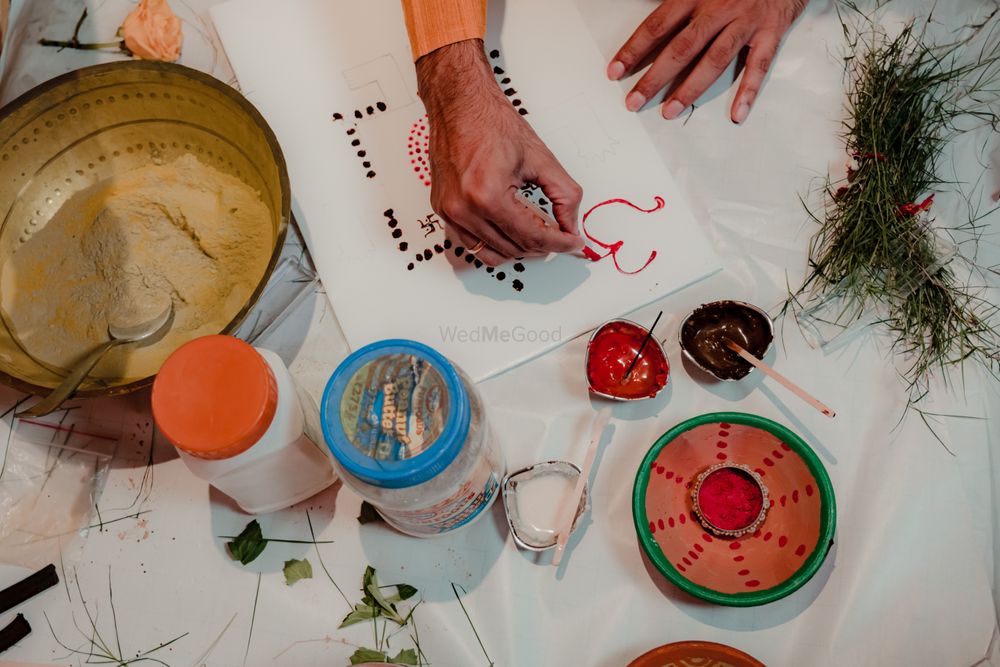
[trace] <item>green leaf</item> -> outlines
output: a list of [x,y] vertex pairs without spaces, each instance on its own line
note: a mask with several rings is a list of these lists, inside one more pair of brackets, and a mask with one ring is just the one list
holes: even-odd
[[312,567],[309,561],[305,559],[300,560],[292,559],[284,562],[283,572],[285,577],[286,585],[290,586],[298,581],[302,579],[311,579],[313,575]]
[[343,628],[358,623],[373,619],[380,615],[380,611],[372,606],[361,604],[357,604],[354,610],[345,617],[338,629]]
[[267,540],[263,538],[261,527],[256,519],[248,523],[241,533],[231,541],[227,543],[227,548],[232,558],[246,566],[256,559],[263,551],[267,545]]
[[393,604],[385,598],[379,587],[376,571],[369,566],[365,574],[363,581],[366,591],[373,601],[375,606],[380,609],[383,615],[400,625],[404,625],[405,623]]
[[390,661],[386,653],[365,648],[359,648],[350,658],[350,662],[352,665],[370,662],[385,662]]
[[364,525],[369,523],[384,522],[384,520],[375,508],[375,507],[366,501],[363,501],[360,509],[360,513],[357,519],[360,524]]
[[415,649],[406,649],[401,651],[388,662],[404,665],[418,665],[417,653]]
[[419,591],[413,586],[406,584],[400,584],[392,586],[383,586],[382,588],[396,588],[396,594],[387,597],[386,600],[391,603],[394,603],[406,600],[416,595]]

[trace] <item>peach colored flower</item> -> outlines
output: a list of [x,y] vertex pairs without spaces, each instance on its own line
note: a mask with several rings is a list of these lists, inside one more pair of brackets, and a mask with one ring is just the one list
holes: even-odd
[[122,34],[126,47],[138,58],[151,60],[176,61],[180,55],[183,38],[181,21],[174,13],[166,0],[140,0],[137,6],[126,18],[122,26]]

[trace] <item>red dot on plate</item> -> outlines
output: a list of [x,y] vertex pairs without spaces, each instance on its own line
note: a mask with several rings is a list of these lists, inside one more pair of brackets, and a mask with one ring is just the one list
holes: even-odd
[[700,553],[704,551],[704,547],[700,544],[696,543],[695,545],[694,543],[694,549]]
[[679,521],[682,525],[686,523],[687,519],[686,520],[686,515],[682,513],[682,514],[679,515]]
[[656,530],[656,524],[655,526],[654,522],[650,522],[649,525],[650,532],[655,534]]
[[714,541],[714,538],[710,535],[706,533],[705,533],[703,534],[702,535],[702,539],[705,541],[710,543]]
[[756,468],[754,471],[759,475],[763,477],[765,475],[765,471],[759,468]]
[[686,572],[686,568],[682,565],[679,563],[675,565],[680,572]]
[[665,527],[663,519],[662,518],[657,521],[657,523],[660,530],[666,529],[665,528]]
[[785,507],[787,503],[787,496],[782,495],[784,496],[781,496],[780,501],[779,501],[782,507]]
[[664,473],[666,479],[670,479],[674,476],[674,472],[669,470]]
[[806,550],[806,546],[803,544],[796,549],[795,554],[800,557],[804,555]]
[[777,459],[782,459],[784,455],[778,450],[776,449],[772,451],[772,456]]
[[675,521],[673,517],[669,517],[668,519],[668,523],[669,527],[673,528],[675,525]]
[[677,476],[675,481],[679,484],[683,483],[683,477],[681,476]]
[[773,536],[771,532],[766,532],[768,533],[764,534],[763,539],[765,542],[770,540],[772,537]]
[[721,441],[718,441],[716,446],[721,449],[725,449],[728,446],[726,442],[719,440]]
[[654,462],[653,466],[656,468],[656,472],[657,474],[661,474],[665,471],[664,467],[659,465]]
[[738,541],[734,541],[730,543],[729,548],[733,550],[737,550],[741,547],[741,543]]
[[743,570],[739,570],[737,574],[740,576],[745,576],[749,574],[750,570],[748,569],[741,569]]
[[734,562],[741,562],[746,558],[742,555],[738,555],[733,557]]
[[688,555],[692,560],[696,560],[699,558],[698,554],[694,551],[693,550],[689,550]]
[[728,437],[729,433],[728,431],[722,430],[719,432],[719,436],[722,437]]
[[782,548],[786,546],[788,542],[788,538],[785,536],[780,536],[778,542],[779,547],[783,547]]
[[685,564],[685,565],[690,566],[692,565],[691,561],[686,557],[683,557],[682,560]]
[[808,484],[807,484],[805,488],[806,495],[811,497],[813,495],[814,491],[812,485]]
[[786,451],[791,451],[791,447],[786,443],[781,443],[781,448],[785,450]]
[[721,429],[727,429],[731,428],[731,425],[727,423],[720,423],[719,425]]
[[772,467],[775,465],[773,461],[769,458],[765,457],[763,460],[764,464],[768,466],[768,467]]
[[721,452],[717,453],[716,458],[722,461],[726,460],[729,457],[724,452]]
[[799,501],[799,493],[797,489],[792,491],[792,501],[796,503]]
[[745,582],[746,587],[755,588],[759,586],[760,582],[757,580],[749,580]]

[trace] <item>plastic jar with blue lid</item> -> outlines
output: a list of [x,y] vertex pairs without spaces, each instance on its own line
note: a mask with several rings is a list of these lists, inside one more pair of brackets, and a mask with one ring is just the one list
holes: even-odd
[[320,408],[323,433],[343,482],[375,507],[390,525],[405,533],[422,537],[438,535],[466,526],[485,514],[497,497],[506,468],[503,455],[491,433],[478,392],[465,374],[439,353],[423,344],[407,340],[383,340],[355,351],[336,369],[327,385]]

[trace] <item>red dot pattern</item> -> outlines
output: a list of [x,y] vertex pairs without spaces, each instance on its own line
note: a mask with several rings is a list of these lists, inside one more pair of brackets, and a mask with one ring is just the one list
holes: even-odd
[[[781,549],[785,559],[797,558],[800,565],[812,548],[799,532],[783,530],[780,521],[769,530],[766,525],[752,534],[737,540],[717,538],[704,529],[693,535],[689,523],[699,526],[699,518],[692,512],[678,512],[675,504],[670,512],[665,506],[657,515],[664,518],[651,521],[659,540],[678,539],[670,536],[683,535],[681,543],[676,545],[685,550],[668,554],[676,570],[697,581],[711,575],[704,574],[705,568],[719,567],[718,557],[725,553],[731,565],[730,575],[739,577],[732,583],[744,590],[762,589],[773,585],[774,573],[757,568],[759,558],[756,540],[766,543],[774,550]],[[768,470],[781,490],[772,501],[770,517],[782,516],[787,512],[796,512],[801,504],[816,503],[817,485],[801,482],[797,488],[782,484],[784,467],[797,458],[787,454],[792,448],[776,439],[769,448],[760,450],[755,461],[759,467],[752,469],[763,477]],[[740,460],[742,441],[728,442],[730,437],[742,437],[742,428],[718,423],[704,438],[702,445],[710,449],[703,454],[717,460]],[[666,479],[683,486],[690,471],[668,459],[664,458],[650,463],[650,473],[658,478],[661,487]],[[671,484],[672,493],[685,493]],[[694,482],[685,484],[689,490]],[[753,467],[753,461],[746,461]]]
[[411,165],[423,185],[431,187],[431,176],[429,160],[429,133],[427,129],[427,115],[425,114],[412,125],[408,140],[407,147]]

